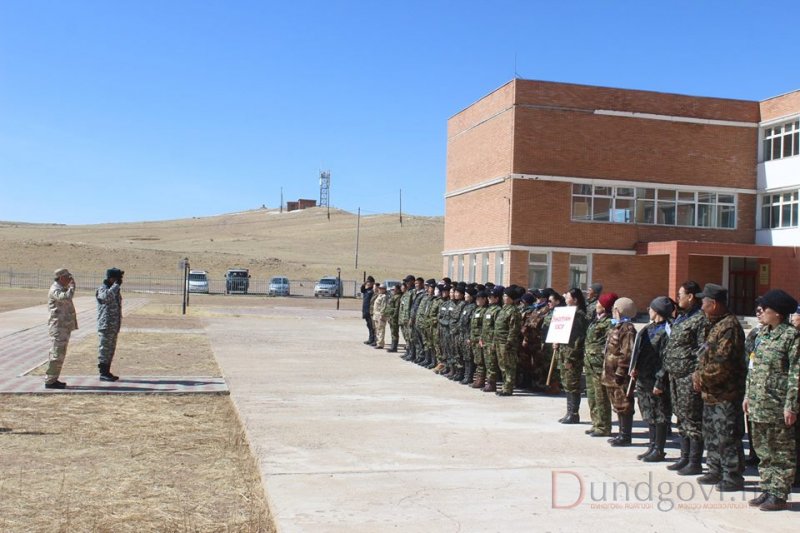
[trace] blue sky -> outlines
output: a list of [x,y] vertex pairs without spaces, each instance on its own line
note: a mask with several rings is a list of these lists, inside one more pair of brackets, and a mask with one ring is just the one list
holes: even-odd
[[515,57],[517,75],[526,78],[757,100],[800,88],[797,39],[800,1],[657,1],[416,1],[392,2],[144,1],[137,2],[0,0],[0,220],[39,222],[86,223],[181,218],[278,205],[282,186],[285,199],[318,198],[318,170],[331,169],[331,205],[371,213],[397,211],[398,190],[402,187],[404,213],[443,215],[447,118],[514,77]]

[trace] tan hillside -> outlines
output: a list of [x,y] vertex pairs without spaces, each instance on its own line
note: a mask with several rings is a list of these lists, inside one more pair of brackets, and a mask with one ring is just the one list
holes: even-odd
[[378,278],[398,278],[410,273],[426,276],[439,276],[441,272],[441,253],[443,242],[443,218],[404,215],[402,228],[396,214],[361,216],[358,269],[354,268],[357,218],[355,214],[332,209],[330,221],[324,208],[281,213],[273,208],[217,216],[154,222],[84,225],[0,223],[0,270],[31,271],[50,271],[63,265],[76,272],[95,273],[113,265],[137,275],[172,276],[176,274],[178,261],[187,255],[193,268],[206,270],[214,277],[221,277],[228,268],[239,267],[250,268],[252,277],[262,279],[275,275],[284,275],[292,279],[313,279],[336,273],[336,267],[342,267],[342,279],[361,279],[364,270]]

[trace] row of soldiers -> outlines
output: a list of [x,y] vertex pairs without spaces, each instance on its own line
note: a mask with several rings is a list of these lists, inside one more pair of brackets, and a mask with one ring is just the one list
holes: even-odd
[[[512,396],[515,385],[553,393],[558,382],[566,394],[567,410],[559,422],[569,425],[580,422],[581,378],[585,374],[592,426],[585,432],[593,437],[611,436],[611,411],[617,412],[619,432],[608,442],[613,446],[630,446],[635,401],[648,428],[649,446],[637,458],[646,462],[662,462],[673,413],[678,419],[681,459],[667,467],[681,475],[700,475],[698,483],[715,485],[720,492],[742,490],[745,464],[742,440],[747,415],[752,457],[759,450],[762,494],[749,503],[763,510],[785,510],[787,496],[797,472],[796,424],[800,333],[787,319],[800,316],[796,301],[782,290],[772,290],[758,300],[760,327],[753,330],[746,340],[740,323],[727,307],[727,290],[711,283],[702,290],[693,280],[681,285],[675,302],[664,295],[653,300],[648,307],[649,323],[638,331],[633,322],[638,312],[633,300],[602,292],[602,285],[594,284],[585,296],[577,287],[562,295],[553,290],[527,291],[520,287],[441,282],[408,276],[381,312],[406,339],[405,360],[413,361],[453,380],[503,396]],[[565,306],[576,307],[569,343],[553,344],[545,343],[554,308]],[[704,448],[708,470],[701,476]],[[393,334],[392,346],[396,351],[398,334]]]

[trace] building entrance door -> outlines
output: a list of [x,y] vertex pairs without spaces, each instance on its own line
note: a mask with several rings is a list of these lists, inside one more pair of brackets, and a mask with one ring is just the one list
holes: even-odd
[[755,311],[755,306],[758,266],[757,258],[735,258],[731,257],[729,261],[729,303],[730,311],[737,315],[745,315],[752,316]]

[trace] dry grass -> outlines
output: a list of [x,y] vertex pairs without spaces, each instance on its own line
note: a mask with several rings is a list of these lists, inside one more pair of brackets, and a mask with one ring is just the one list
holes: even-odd
[[324,275],[335,275],[337,266],[342,268],[342,279],[361,279],[364,269],[379,278],[400,279],[410,272],[427,277],[438,275],[442,270],[443,217],[404,216],[400,227],[397,215],[375,215],[361,218],[358,269],[353,268],[356,236],[356,214],[333,209],[329,221],[323,208],[281,214],[274,210],[257,210],[236,214],[168,221],[78,226],[0,223],[0,268],[51,271],[63,265],[76,272],[101,273],[113,263],[132,275],[176,276],[178,259],[188,256],[193,267],[209,271],[212,276],[219,277],[230,267],[249,267],[254,278],[262,279],[275,275],[285,275],[295,279],[317,279]]
[[189,531],[252,532],[273,531],[257,466],[229,396],[28,395],[1,397],[0,425],[13,431],[0,433],[0,531],[93,531],[98,532]]
[[[117,351],[112,367],[113,372],[122,376],[220,376],[221,372],[214,358],[210,344],[203,331],[195,333],[159,332],[128,332],[123,330],[119,335]],[[98,340],[96,335],[89,335],[78,342],[70,345],[61,375],[93,375],[97,373],[97,360]],[[47,365],[42,365],[30,373],[43,376]]]
[[34,306],[47,304],[47,291],[43,291],[38,289],[20,289],[0,288],[0,312],[2,312]]

